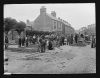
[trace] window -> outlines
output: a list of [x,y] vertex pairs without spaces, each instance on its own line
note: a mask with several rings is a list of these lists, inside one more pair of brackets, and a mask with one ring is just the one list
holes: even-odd
[[60,26],[60,27],[62,31],[62,23]]
[[57,31],[59,27],[59,22],[57,20]]
[[60,28],[60,21],[58,25],[59,25],[58,28],[59,26],[59,30]]
[[54,29],[56,29],[56,21],[54,21]]
[[60,32],[62,29],[62,24],[60,22],[59,26]]

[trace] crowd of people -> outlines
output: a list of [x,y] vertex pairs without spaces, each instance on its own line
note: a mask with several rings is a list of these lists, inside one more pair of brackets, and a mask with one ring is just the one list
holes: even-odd
[[[82,35],[84,34],[75,34],[65,35],[67,36],[63,35],[56,35],[53,34],[49,35],[38,35],[30,36],[26,35],[28,36],[24,36],[22,37],[18,36],[18,43],[19,47],[27,47],[31,44],[39,46],[38,47],[38,51],[40,52],[44,52],[47,50],[45,49],[52,50],[55,48],[53,47],[58,47],[59,48],[61,46],[65,45],[69,45],[70,46],[72,44],[76,43],[77,44],[81,37],[84,41],[88,41],[89,39],[89,37],[87,36]],[[94,36],[92,36],[91,41],[91,48],[97,47],[96,46],[96,37]],[[9,42],[7,41],[9,41],[6,35],[5,40],[5,44],[6,42],[5,48],[7,48]]]

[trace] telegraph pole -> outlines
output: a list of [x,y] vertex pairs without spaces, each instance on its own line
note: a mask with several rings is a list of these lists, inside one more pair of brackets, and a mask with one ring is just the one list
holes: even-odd
[[25,36],[25,48],[26,46],[26,27],[24,28]]

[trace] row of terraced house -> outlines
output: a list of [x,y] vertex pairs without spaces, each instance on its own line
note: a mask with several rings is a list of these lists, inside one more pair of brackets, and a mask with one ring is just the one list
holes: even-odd
[[51,14],[48,14],[46,11],[46,9],[43,5],[40,9],[40,13],[36,19],[32,22],[32,21],[27,20],[27,24],[26,22],[27,26],[27,28],[32,28],[32,30],[43,31],[56,32],[64,34],[72,34],[76,31],[74,29],[71,25],[71,24],[64,20],[62,20],[59,16],[57,19],[56,12],[55,11],[51,11]]

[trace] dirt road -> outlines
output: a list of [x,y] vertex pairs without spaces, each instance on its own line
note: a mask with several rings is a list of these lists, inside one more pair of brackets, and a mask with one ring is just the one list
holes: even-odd
[[6,55],[9,59],[7,67],[5,64],[4,69],[5,69],[9,70],[8,71],[8,72],[16,74],[64,74],[81,73],[96,73],[96,50],[91,48],[90,47],[90,46],[83,47],[79,47],[69,46],[65,45],[67,46],[62,46],[60,49],[56,48],[55,49],[55,50],[48,51],[48,50],[44,53],[33,52],[29,53],[25,53],[11,52],[10,50],[6,51],[5,50]]

